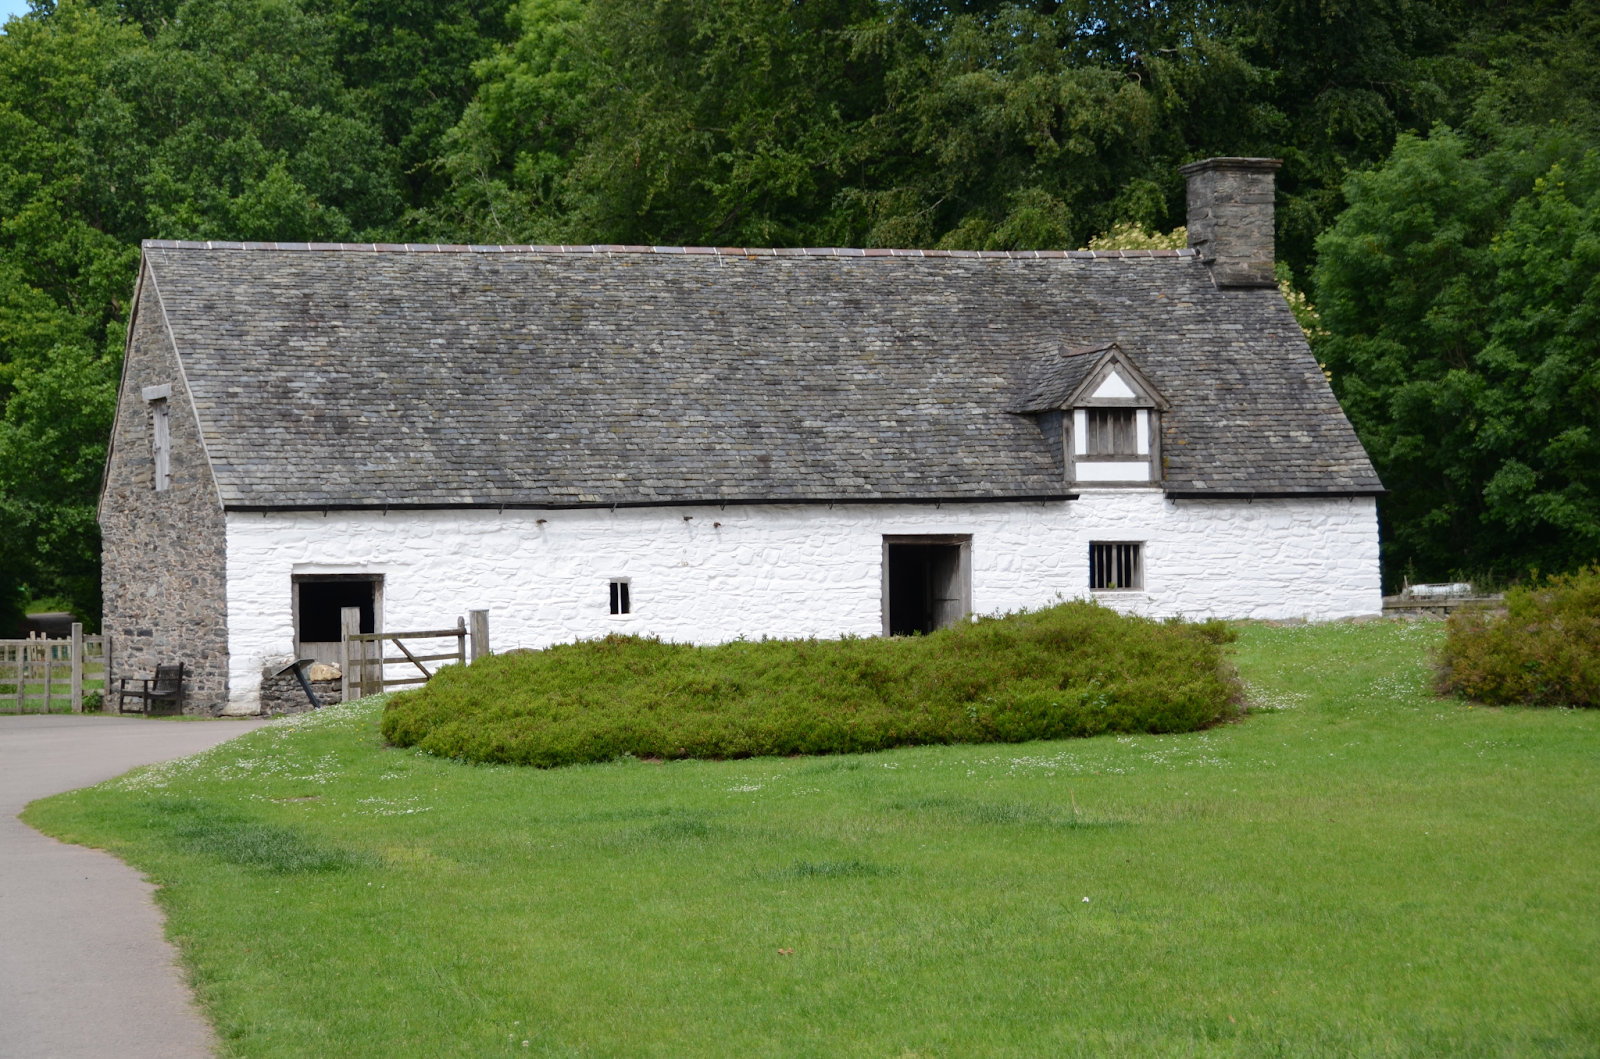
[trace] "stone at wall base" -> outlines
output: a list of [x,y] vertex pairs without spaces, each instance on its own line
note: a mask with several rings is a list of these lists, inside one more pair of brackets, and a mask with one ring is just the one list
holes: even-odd
[[[260,694],[260,716],[280,716],[288,714],[306,712],[312,708],[295,676],[287,675],[262,679]],[[325,706],[341,702],[341,683],[339,679],[323,681],[312,681],[311,686],[319,702]]]

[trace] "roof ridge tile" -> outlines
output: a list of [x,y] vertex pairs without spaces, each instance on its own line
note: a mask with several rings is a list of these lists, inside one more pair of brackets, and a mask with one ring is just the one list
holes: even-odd
[[358,243],[144,239],[141,243],[142,250],[224,250],[336,253],[595,254],[705,255],[727,257],[971,258],[990,260],[1090,260],[1198,258],[1194,248],[1138,250],[976,250],[907,248],[664,246],[637,244],[449,244],[427,243]]

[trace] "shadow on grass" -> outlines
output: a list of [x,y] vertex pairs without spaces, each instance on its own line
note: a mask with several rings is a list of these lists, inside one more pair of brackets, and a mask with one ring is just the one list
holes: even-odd
[[224,862],[265,873],[281,875],[336,872],[378,864],[374,857],[328,846],[309,838],[300,829],[257,821],[207,800],[191,799],[151,800],[149,826],[176,848],[187,853],[211,856]]
[[856,859],[849,860],[812,862],[797,860],[788,868],[773,873],[768,877],[774,880],[828,879],[842,879],[892,876],[901,874],[902,869],[894,866],[876,864]]
[[1022,802],[992,803],[955,796],[930,796],[890,803],[889,809],[909,813],[939,813],[969,824],[983,826],[1030,826],[1063,829],[1080,829],[1097,830],[1127,826],[1127,821],[1089,813],[1077,808],[1044,807]]

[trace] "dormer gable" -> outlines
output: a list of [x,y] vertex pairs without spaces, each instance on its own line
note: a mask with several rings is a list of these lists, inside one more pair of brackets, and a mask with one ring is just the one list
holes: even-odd
[[1139,395],[1126,384],[1118,373],[1112,370],[1090,397],[1096,400],[1136,400]]
[[1083,375],[1077,386],[1064,396],[1059,407],[1063,410],[1091,407],[1119,407],[1170,410],[1170,404],[1138,368],[1129,354],[1115,341],[1099,347],[1088,347],[1082,351],[1069,351],[1068,356],[1098,357]]
[[1053,436],[1058,428],[1067,483],[1115,486],[1153,484],[1161,481],[1160,419],[1172,406],[1117,340],[1058,352],[1015,410],[1040,416],[1041,429]]

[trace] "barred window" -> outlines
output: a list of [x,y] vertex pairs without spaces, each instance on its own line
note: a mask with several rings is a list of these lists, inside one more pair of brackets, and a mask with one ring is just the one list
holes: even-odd
[[631,613],[630,598],[630,583],[626,580],[611,580],[610,585],[610,613],[614,615],[625,615]]
[[1087,456],[1138,455],[1136,425],[1136,410],[1131,408],[1092,408],[1087,410]]
[[1143,588],[1142,551],[1140,543],[1107,543],[1090,544],[1090,587],[1094,590],[1139,590]]

